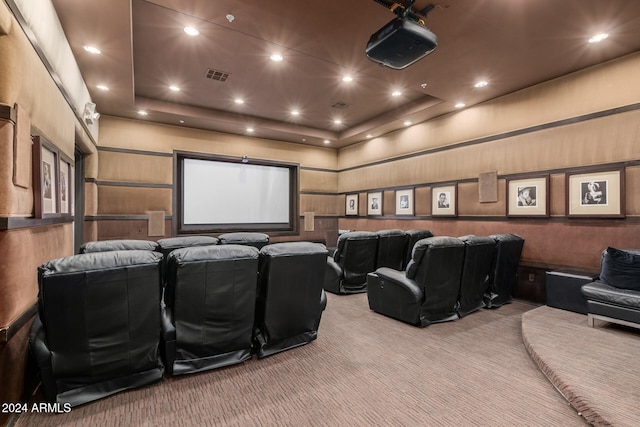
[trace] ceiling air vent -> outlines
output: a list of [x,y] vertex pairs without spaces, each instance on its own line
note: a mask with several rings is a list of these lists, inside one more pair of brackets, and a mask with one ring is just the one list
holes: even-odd
[[229,78],[230,74],[230,73],[218,70],[212,69],[208,69],[205,76],[208,79],[224,82]]
[[339,101],[330,106],[332,107],[330,108],[339,109],[344,109],[350,106],[346,103],[341,101]]

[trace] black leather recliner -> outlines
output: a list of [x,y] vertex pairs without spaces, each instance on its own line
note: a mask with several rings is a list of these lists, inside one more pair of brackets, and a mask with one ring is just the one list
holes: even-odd
[[434,323],[454,320],[458,318],[456,311],[465,249],[464,241],[451,237],[431,237],[418,241],[414,246],[412,259],[404,272],[383,267],[368,275],[367,284],[367,293],[370,308],[379,313],[413,325],[423,327]]
[[183,248],[215,245],[219,244],[219,239],[211,236],[190,235],[188,236],[180,236],[160,239],[157,241],[159,248],[166,260],[168,256],[173,250]]
[[467,235],[458,238],[465,243],[465,254],[462,272],[459,297],[459,304],[457,312],[460,318],[484,307],[483,297],[488,284],[489,275],[496,245],[496,241],[490,237],[484,236]]
[[235,244],[252,246],[260,249],[268,244],[269,244],[269,235],[264,233],[252,232],[234,232],[230,233],[219,234],[218,239],[220,240],[220,244]]
[[497,308],[512,301],[512,294],[513,290],[517,284],[519,262],[525,239],[515,234],[504,233],[506,234],[496,234],[489,236],[496,241],[496,246],[489,277],[489,284],[483,299],[486,308]]
[[168,373],[175,375],[204,371],[243,362],[251,357],[252,337],[255,310],[258,261],[258,250],[252,247],[236,245],[212,245],[200,247],[191,247],[173,250],[167,260],[167,274],[162,313],[163,352]]
[[160,296],[159,292],[161,253],[149,251],[128,250],[82,254],[50,261],[38,267],[38,313],[30,331],[30,348],[40,372],[44,397],[51,402],[66,403],[75,406],[102,398],[121,391],[146,385],[162,379],[164,369],[159,355],[160,333]]
[[367,273],[374,271],[376,262],[378,238],[377,233],[365,231],[343,233],[338,237],[337,247],[333,257],[327,257],[324,289],[332,293],[341,294],[361,293],[366,292]]
[[391,229],[389,230],[381,230],[376,233],[378,236],[378,246],[376,268],[387,267],[398,270],[402,270],[403,268],[408,236],[404,231],[397,229]]
[[275,243],[264,247],[260,250],[259,280],[254,337],[255,349],[259,358],[304,345],[316,339],[321,316],[326,304],[326,296],[323,289],[324,277],[326,267],[327,249],[323,244],[306,242]]
[[420,240],[425,239],[423,238],[433,237],[433,233],[429,230],[417,229],[413,229],[411,230],[406,230],[405,233],[407,237],[406,247],[402,269],[405,269],[412,257],[412,253],[414,245]]
[[144,250],[159,251],[159,244],[153,241],[129,239],[114,239],[116,240],[95,241],[83,243],[80,247],[79,254],[120,250]]

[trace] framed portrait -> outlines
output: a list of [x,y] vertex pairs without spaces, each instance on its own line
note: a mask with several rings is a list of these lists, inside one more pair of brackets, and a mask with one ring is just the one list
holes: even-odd
[[414,188],[408,189],[395,190],[395,215],[414,215]]
[[60,213],[64,215],[72,215],[73,206],[73,202],[72,198],[73,194],[73,173],[72,160],[60,153],[59,154],[59,166],[58,168],[59,172],[58,177],[59,187]]
[[345,211],[346,215],[358,215],[358,194],[348,194],[346,195],[345,204],[346,202]]
[[457,216],[457,184],[451,184],[451,185],[432,187],[432,216],[442,216],[453,217]]
[[549,217],[549,175],[539,177],[522,179],[513,179],[507,178],[507,213],[509,217]]
[[59,197],[58,173],[59,167],[59,157],[57,149],[52,145],[39,136],[33,136],[33,174],[34,202],[35,206],[34,213],[36,218],[42,218],[56,215],[60,212]]
[[566,178],[566,185],[567,189],[566,210],[568,217],[598,217],[621,218],[625,217],[624,190],[625,179],[624,168],[620,169],[586,173],[567,173]]
[[367,215],[376,215],[374,216],[382,215],[383,209],[382,211],[383,196],[383,192],[371,192],[367,194]]

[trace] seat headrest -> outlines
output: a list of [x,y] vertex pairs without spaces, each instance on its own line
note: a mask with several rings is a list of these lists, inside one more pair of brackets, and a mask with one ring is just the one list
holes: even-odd
[[179,263],[183,263],[205,261],[214,261],[238,259],[257,259],[259,252],[257,248],[251,246],[230,244],[231,245],[220,245],[198,246],[187,247],[173,250],[169,256],[169,262],[173,259]]
[[287,242],[285,243],[276,243],[265,246],[260,250],[260,254],[263,255],[273,257],[299,255],[309,255],[318,254],[327,255],[328,251],[324,245],[319,243],[305,242]]
[[134,250],[123,250],[119,251],[96,252],[55,259],[47,262],[38,267],[39,272],[42,277],[58,274],[62,274],[85,271],[90,271],[103,270],[131,266],[159,264],[163,258],[161,253],[152,251]]
[[232,233],[228,233],[220,234],[218,238],[222,244],[231,244],[238,243],[236,244],[249,243],[269,243],[269,235],[264,233],[250,232],[234,232]]
[[515,234],[507,233],[503,233],[499,234],[495,234],[488,236],[493,239],[497,242],[514,241],[523,241],[524,239],[520,236]]
[[209,236],[177,236],[179,237],[166,238],[158,240],[158,243],[162,249],[168,250],[169,249],[182,248],[186,247],[195,246],[218,245],[219,241],[217,238]]
[[405,235],[404,231],[403,231],[399,229],[390,229],[386,230],[381,230],[376,232],[379,238],[390,237],[400,236],[404,237]]
[[110,240],[86,242],[81,245],[80,250],[81,254],[96,252],[100,252],[122,250],[144,250],[157,251],[159,247],[158,243],[153,241],[144,240],[122,239]]
[[466,235],[458,238],[460,240],[464,242],[466,246],[481,245],[491,245],[495,246],[496,242],[495,240],[487,236],[470,235]]

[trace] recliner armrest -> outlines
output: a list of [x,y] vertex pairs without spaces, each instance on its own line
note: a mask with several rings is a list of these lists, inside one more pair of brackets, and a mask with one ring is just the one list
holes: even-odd
[[167,307],[163,302],[161,305],[161,327],[162,341],[161,352],[164,360],[167,373],[173,374],[173,365],[175,360],[176,344],[176,329],[173,323],[173,314],[171,308]]
[[385,267],[382,267],[377,269],[375,273],[388,284],[395,285],[395,287],[405,289],[409,293],[417,300],[421,300],[424,295],[422,288],[413,280],[407,278],[404,272]]

